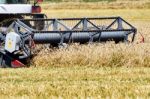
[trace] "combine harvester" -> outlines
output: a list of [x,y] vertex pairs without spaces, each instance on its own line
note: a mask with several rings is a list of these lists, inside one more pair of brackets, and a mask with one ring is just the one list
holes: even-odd
[[[120,42],[129,42],[128,38],[130,37],[132,42],[134,41],[135,35],[137,31],[135,27],[134,27],[130,24],[120,17],[114,17],[92,18],[74,18],[52,19],[48,19],[45,15],[40,13],[41,11],[41,7],[37,5],[38,2],[42,2],[42,0],[37,0],[33,5],[29,4],[27,4],[27,0],[7,0],[10,1],[5,0],[1,0],[0,3],[0,24],[0,42],[1,46],[0,51],[0,66],[3,67],[11,67],[15,68],[19,67],[23,67],[27,64],[27,60],[29,60],[32,55],[32,51],[34,44],[42,44],[59,45],[63,45],[64,43],[68,43],[77,42],[82,44],[83,43],[99,42],[114,41],[117,43]],[[16,2],[16,1],[20,1],[21,2]]]

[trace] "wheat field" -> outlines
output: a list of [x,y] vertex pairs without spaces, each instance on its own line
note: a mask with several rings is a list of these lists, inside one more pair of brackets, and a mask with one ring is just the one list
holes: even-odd
[[[139,98],[141,99],[145,98],[146,99],[150,98],[150,35],[150,9],[145,8],[145,9],[107,9],[55,9],[43,8],[43,13],[46,13],[50,18],[77,17],[90,17],[113,16],[121,16],[128,21],[138,29],[138,32],[134,43],[124,44],[125,43],[116,44],[113,42],[109,42],[102,44],[97,44],[99,43],[81,45],[77,44],[73,44],[69,45],[65,48],[55,48],[47,49],[40,47],[41,49],[33,59],[29,68],[9,69],[10,68],[0,69],[0,98],[8,99],[12,98],[17,99],[33,99],[31,98],[40,99],[47,99],[51,98],[53,99],[58,98],[63,99],[76,99],[80,98],[97,99],[106,99],[104,98],[113,99],[117,98],[122,99],[128,99],[132,98],[135,99]],[[145,43],[139,43],[141,39],[140,32],[145,38]]]
[[[38,66],[60,66],[58,67],[65,66],[103,66],[110,67],[119,66],[131,67],[129,66],[138,67],[149,67],[150,65],[150,50],[149,52],[150,46],[149,47],[150,39],[150,18],[149,14],[150,10],[148,9],[141,10],[137,9],[130,9],[132,10],[126,9],[120,9],[114,10],[110,9],[104,10],[90,10],[92,9],[84,10],[80,10],[76,9],[74,10],[45,10],[43,11],[47,13],[48,17],[55,18],[53,17],[59,18],[57,17],[63,18],[68,16],[81,17],[85,16],[90,17],[96,17],[115,16],[113,15],[121,16],[131,23],[134,27],[135,26],[138,30],[134,43],[125,44],[125,43],[116,44],[113,42],[109,42],[101,44],[90,44],[82,45],[76,44],[68,45],[68,47],[63,49],[56,49],[58,48],[52,49],[54,48],[50,49],[40,48],[42,49],[34,59],[33,61],[33,65]],[[141,39],[141,33],[143,37],[144,35],[145,42],[143,43],[139,43]]]

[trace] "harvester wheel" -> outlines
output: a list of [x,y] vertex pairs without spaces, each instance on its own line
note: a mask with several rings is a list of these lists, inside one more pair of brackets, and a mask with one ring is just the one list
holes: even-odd
[[[43,30],[44,28],[45,22],[42,20],[40,21],[35,21],[34,24],[35,29],[39,30]],[[34,18],[38,19],[44,19],[44,14],[38,14],[40,15],[35,15]]]
[[115,42],[117,45],[120,41],[119,40],[115,40]]

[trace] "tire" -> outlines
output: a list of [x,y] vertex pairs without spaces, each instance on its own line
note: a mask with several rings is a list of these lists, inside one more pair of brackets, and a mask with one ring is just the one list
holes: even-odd
[[[43,30],[45,25],[45,21],[41,21],[43,20],[39,21],[35,21],[34,24],[35,29],[39,30]],[[44,19],[44,14],[38,14],[40,15],[35,15],[34,18],[39,19],[37,18],[41,19]]]

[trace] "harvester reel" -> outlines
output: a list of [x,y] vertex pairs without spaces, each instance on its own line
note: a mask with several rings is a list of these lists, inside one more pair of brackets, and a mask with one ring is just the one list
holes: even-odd
[[[21,60],[29,60],[29,59],[32,55],[32,48],[33,44],[41,44],[56,45],[60,48],[68,46],[66,44],[75,42],[83,44],[85,43],[89,43],[90,44],[94,42],[98,42],[115,41],[116,43],[121,42],[128,42],[128,37],[130,36],[132,41],[130,42],[133,42],[137,31],[135,27],[134,27],[123,19],[119,17],[107,17],[105,18],[76,18],[56,19],[19,19],[15,21],[10,25],[5,33],[0,35],[2,41],[5,42],[5,47],[1,48],[0,55],[5,57],[0,57],[0,63],[3,65],[7,65],[10,67],[19,67],[21,62],[25,63],[26,62]],[[26,22],[28,23],[45,22],[44,26],[42,30],[33,28],[27,25]],[[9,47],[9,45],[8,40],[9,42],[8,36],[11,39],[16,40],[11,42],[13,42],[13,47]],[[109,24],[104,24],[103,21],[107,21],[105,22]]]

